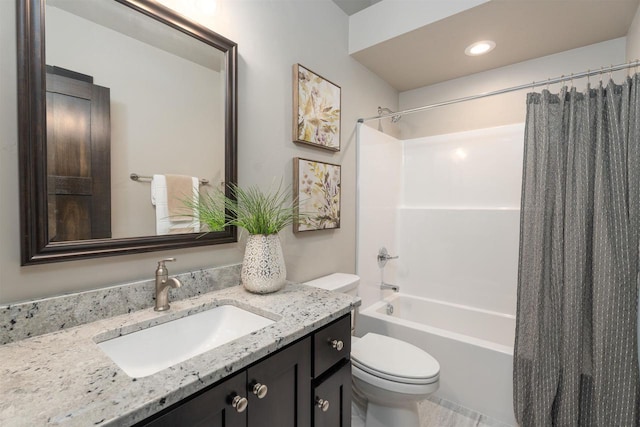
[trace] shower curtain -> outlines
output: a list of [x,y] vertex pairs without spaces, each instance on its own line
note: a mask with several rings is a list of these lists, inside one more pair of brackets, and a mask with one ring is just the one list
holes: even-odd
[[514,407],[516,418],[521,426],[640,426],[640,393],[637,338],[637,308],[640,256],[640,73],[618,85],[613,83],[583,92],[563,88],[557,96],[545,91],[528,94],[522,194],[516,338],[514,353]]

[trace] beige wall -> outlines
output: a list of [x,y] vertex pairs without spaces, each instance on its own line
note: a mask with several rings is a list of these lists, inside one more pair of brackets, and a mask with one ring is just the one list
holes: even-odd
[[635,16],[629,29],[627,35],[626,57],[627,61],[640,60],[640,5],[636,12]]
[[[241,185],[266,184],[284,177],[286,184],[292,180],[292,157],[299,156],[342,164],[342,228],[334,231],[312,232],[294,235],[289,228],[281,233],[290,280],[305,280],[335,271],[353,272],[355,267],[355,126],[358,117],[375,115],[378,104],[397,109],[397,92],[347,55],[348,17],[330,0],[295,1],[291,0],[221,0],[214,18],[196,17],[216,31],[239,44],[239,180]],[[2,0],[0,7],[0,303],[5,303],[100,287],[151,277],[155,269],[155,260],[172,255],[179,259],[169,267],[172,273],[239,262],[242,258],[243,243],[234,244],[25,267],[19,265],[19,233],[17,148],[15,2]],[[297,61],[342,86],[342,151],[334,154],[296,145],[291,142],[291,67]],[[184,14],[197,13],[182,9]],[[188,2],[177,2],[185,7]]]
[[[400,93],[400,109],[403,110],[498,90],[531,82],[595,69],[625,62],[625,50],[626,42],[625,37],[539,58],[409,91]],[[407,139],[524,122],[526,109],[525,98],[527,90],[524,90],[437,108],[405,116],[398,124],[400,129],[402,139]],[[583,87],[586,83],[586,78],[574,82],[577,87]],[[623,71],[615,74],[617,81],[627,72]],[[560,84],[550,86],[550,91],[558,91]],[[598,81],[598,77],[591,79],[592,84]]]

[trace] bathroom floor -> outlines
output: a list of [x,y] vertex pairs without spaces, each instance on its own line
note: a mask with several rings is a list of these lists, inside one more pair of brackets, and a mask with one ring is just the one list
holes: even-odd
[[[419,404],[421,427],[509,427],[509,426],[484,415],[436,397],[432,397]],[[352,427],[364,427],[364,415],[356,406],[352,406]]]

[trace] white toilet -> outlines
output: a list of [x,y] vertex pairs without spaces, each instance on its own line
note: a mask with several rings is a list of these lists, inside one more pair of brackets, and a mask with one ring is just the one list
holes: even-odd
[[[397,339],[373,333],[367,333],[362,338],[352,337],[351,355],[354,397],[355,402],[361,396],[366,399],[366,427],[419,427],[419,420],[417,403],[438,389],[440,365],[434,358],[423,350],[413,345]],[[306,283],[307,285],[334,291],[356,295],[360,279],[358,275],[339,273],[335,273]]]

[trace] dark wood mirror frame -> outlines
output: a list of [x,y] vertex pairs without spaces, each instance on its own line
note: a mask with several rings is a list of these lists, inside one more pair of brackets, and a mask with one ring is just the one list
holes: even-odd
[[[19,143],[19,169],[21,229],[21,265],[26,265],[182,248],[237,242],[237,227],[228,227],[223,231],[204,234],[198,233],[110,239],[97,239],[78,241],[50,242],[48,236],[46,124],[45,0],[16,0],[17,8],[18,109]],[[114,0],[209,45],[225,53],[226,79],[225,120],[225,183],[237,183],[237,44],[161,5],[145,0]]]

